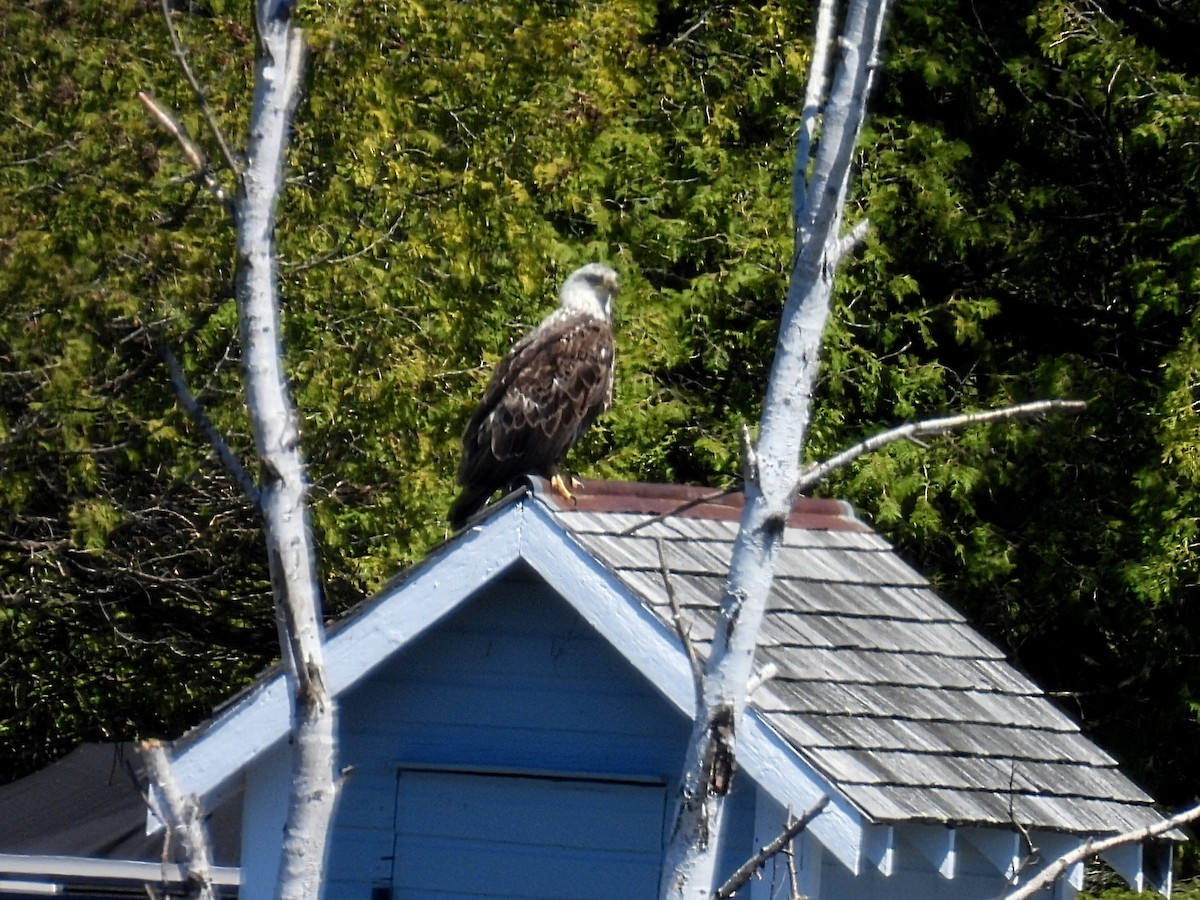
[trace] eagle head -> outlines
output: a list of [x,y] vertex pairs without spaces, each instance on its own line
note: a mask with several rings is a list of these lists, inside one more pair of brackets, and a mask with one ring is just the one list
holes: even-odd
[[599,263],[590,263],[575,270],[565,281],[560,291],[560,309],[585,313],[605,321],[611,321],[611,302],[618,292],[618,277],[616,272],[609,267]]

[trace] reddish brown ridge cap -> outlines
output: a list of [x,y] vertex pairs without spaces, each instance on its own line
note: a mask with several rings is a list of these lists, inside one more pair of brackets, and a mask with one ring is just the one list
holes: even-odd
[[[743,492],[726,493],[719,489],[698,486],[584,479],[582,487],[573,489],[574,502],[565,499],[554,490],[546,479],[530,476],[528,480],[532,493],[549,506],[564,511],[642,514],[652,516],[668,514],[694,518],[735,521],[740,517],[744,499]],[[793,527],[816,530],[869,531],[868,526],[858,519],[848,503],[835,499],[796,497],[787,523]]]

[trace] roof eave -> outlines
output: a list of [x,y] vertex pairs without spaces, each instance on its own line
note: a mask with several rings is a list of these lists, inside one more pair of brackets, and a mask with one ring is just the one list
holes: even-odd
[[[519,560],[525,506],[513,503],[498,511],[487,527],[468,527],[455,541],[408,571],[407,577],[390,582],[379,594],[359,606],[327,633],[326,664],[331,694],[336,697],[362,679],[397,650],[413,641],[502,571]],[[276,664],[209,719],[173,743],[174,775],[185,792],[213,800],[224,795],[245,766],[286,738],[291,725],[288,692],[284,670]],[[410,597],[403,617],[385,615],[390,599],[402,591]],[[465,566],[461,554],[472,557]],[[156,821],[151,816],[150,827],[157,830]]]
[[[543,503],[527,496],[498,508],[349,615],[328,637],[326,659],[331,691],[335,697],[353,686],[398,650],[411,643],[509,567],[523,560],[641,672],[671,704],[690,719],[694,711],[692,678],[678,638],[563,526]],[[289,700],[283,671],[276,667],[207,722],[188,733],[175,745],[175,777],[185,792],[207,798],[210,806],[236,785],[236,777],[246,766],[286,738],[289,726]],[[810,830],[833,855],[853,870],[857,866],[866,820],[859,810],[804,762],[790,745],[752,712],[741,735],[739,766],[786,807],[804,809],[824,794],[832,801]],[[389,615],[389,602],[403,591],[405,615]]]
[[[96,881],[146,883],[150,882],[185,883],[188,878],[178,864],[140,860],[114,859],[61,855],[33,854],[2,854],[0,856],[0,876],[44,879],[48,878],[63,882]],[[240,882],[240,871],[239,867],[211,866],[210,873],[213,884],[220,886],[237,886]]]

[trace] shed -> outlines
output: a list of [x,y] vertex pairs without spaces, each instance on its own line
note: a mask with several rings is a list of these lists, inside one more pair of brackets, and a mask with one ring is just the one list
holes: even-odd
[[[678,486],[592,482],[568,505],[534,478],[334,624],[327,635],[327,679],[339,703],[340,764],[350,769],[334,820],[325,898],[654,898],[692,711],[692,682],[685,654],[671,623],[658,541],[693,638],[704,653],[737,525],[741,498]],[[1010,879],[1025,880],[1047,861],[1089,839],[1161,822],[1152,800],[1050,700],[842,502],[800,498],[791,512],[759,650],[776,674],[756,692],[739,733],[738,770],[726,823],[722,869],[727,874],[780,831],[787,817],[827,795],[829,803],[798,840],[794,859],[800,892],[811,898],[996,898]],[[274,667],[173,747],[177,780],[211,808],[241,811],[241,899],[269,898],[276,873],[289,779],[288,704],[283,673]],[[1170,888],[1170,841],[1132,845],[1107,859],[1132,886]],[[756,900],[787,896],[789,875],[780,857],[742,895]],[[1078,865],[1046,897],[1072,897],[1083,879]]]
[[[703,646],[736,531],[740,498],[733,496],[679,508],[706,495],[699,488],[594,482],[569,506],[534,479],[337,623],[328,634],[329,680],[340,703],[341,764],[352,767],[337,814],[328,871],[327,897],[653,897],[692,708],[692,685],[685,656],[670,623],[658,539],[696,640]],[[759,653],[778,673],[755,697],[740,735],[737,780],[725,843],[727,872],[778,832],[787,816],[827,794],[831,802],[806,831],[797,860],[803,894],[821,897],[996,897],[1007,877],[1021,877],[1088,838],[1160,822],[1152,801],[1064,714],[842,502],[800,498],[791,516]],[[271,672],[176,746],[178,777],[189,792],[243,805],[242,898],[266,897],[276,869],[288,776],[286,687],[280,672]],[[1130,847],[1108,859],[1132,885],[1170,887],[1169,843]],[[787,881],[778,870],[754,884],[751,897],[769,897]],[[1078,866],[1057,891],[1067,897],[1082,883]]]

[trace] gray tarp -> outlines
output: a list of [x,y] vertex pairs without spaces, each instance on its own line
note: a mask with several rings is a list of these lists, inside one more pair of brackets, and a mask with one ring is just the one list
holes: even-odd
[[[146,835],[146,805],[133,772],[141,770],[131,743],[85,743],[50,766],[0,788],[0,854],[75,856],[96,858],[161,861],[162,834]],[[221,813],[210,818],[210,831],[214,846],[214,862],[220,865],[238,866],[240,830],[236,815]],[[226,805],[236,808],[241,805],[236,801]]]

